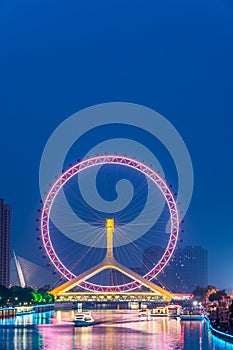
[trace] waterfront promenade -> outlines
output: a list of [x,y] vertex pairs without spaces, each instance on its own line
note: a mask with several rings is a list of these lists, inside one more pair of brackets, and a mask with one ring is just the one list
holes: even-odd
[[49,311],[54,310],[55,306],[54,304],[37,304],[39,305],[25,306],[5,307],[1,307],[0,310],[0,319],[10,318],[14,317],[18,314],[23,314],[33,312],[37,313]]

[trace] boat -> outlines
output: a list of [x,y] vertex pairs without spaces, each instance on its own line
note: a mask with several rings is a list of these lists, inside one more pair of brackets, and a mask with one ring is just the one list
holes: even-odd
[[168,316],[167,312],[166,307],[162,306],[159,306],[151,310],[151,317],[164,317]]
[[90,326],[94,324],[94,319],[91,314],[92,313],[87,312],[85,313],[78,313],[75,315],[74,322],[74,326],[77,327],[86,326]]
[[140,310],[138,314],[138,316],[139,316],[141,320],[150,320],[151,316],[150,312],[146,310]]
[[175,318],[179,316],[181,311],[181,306],[177,304],[169,304],[165,306],[158,306],[155,308],[151,310],[151,317],[166,317]]
[[180,316],[181,310],[182,309],[180,305],[176,304],[168,304],[170,305],[166,306],[166,310],[167,316],[171,318],[175,318],[179,316]]
[[192,321],[192,320],[196,321],[200,321],[204,320],[205,315],[202,309],[191,309],[185,308],[187,309],[183,309],[180,315],[180,319],[183,321]]
[[181,314],[180,317],[181,320],[184,321],[189,320],[189,321],[193,320],[197,320],[200,321],[204,320],[204,315],[202,314]]

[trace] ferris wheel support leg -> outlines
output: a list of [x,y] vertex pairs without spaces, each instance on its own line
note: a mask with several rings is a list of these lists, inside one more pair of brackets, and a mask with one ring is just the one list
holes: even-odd
[[165,290],[152,282],[144,278],[140,275],[131,270],[124,266],[119,263],[114,259],[112,262],[113,269],[120,271],[120,272],[133,280],[135,280],[138,282],[142,285],[154,292],[157,293],[161,294],[171,299],[172,299],[176,296],[174,294],[166,290]]
[[89,279],[104,270],[108,268],[102,262],[98,264],[86,271],[72,279],[59,286],[51,291],[50,290],[50,294],[56,296],[61,292],[65,292],[77,286],[82,282]]
[[158,294],[158,293],[163,295],[171,299],[175,296],[171,293],[158,286],[152,282],[144,278],[140,275],[122,265],[114,258],[113,251],[113,241],[114,223],[114,219],[110,219],[106,219],[106,224],[107,246],[106,255],[103,261],[100,263],[81,274],[61,285],[50,292],[52,295],[56,296],[60,293],[64,293],[79,285],[84,281],[87,280],[96,275],[104,270],[111,269],[117,270],[128,277],[144,286],[154,292]]

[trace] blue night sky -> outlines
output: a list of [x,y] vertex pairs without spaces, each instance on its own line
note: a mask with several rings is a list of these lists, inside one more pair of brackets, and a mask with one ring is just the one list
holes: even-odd
[[[194,167],[195,185],[192,201],[185,219],[183,240],[185,245],[200,245],[209,251],[209,281],[221,288],[233,287],[232,259],[233,243],[232,220],[232,159],[233,139],[232,135],[233,97],[233,3],[229,0],[203,0],[177,1],[171,0],[125,1],[33,0],[3,0],[0,4],[0,148],[1,155],[0,196],[13,207],[12,226],[12,247],[17,254],[38,263],[42,260],[36,239],[35,224],[40,200],[38,177],[40,158],[47,140],[56,127],[69,116],[81,109],[99,103],[117,101],[132,102],[150,107],[165,116],[180,133],[189,150]],[[171,168],[169,183],[175,182],[176,178]]]

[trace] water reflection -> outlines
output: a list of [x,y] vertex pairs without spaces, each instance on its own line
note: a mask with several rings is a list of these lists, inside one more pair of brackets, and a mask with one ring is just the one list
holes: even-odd
[[41,337],[38,332],[33,331],[35,330],[24,328],[5,328],[0,330],[0,349],[3,350],[37,350],[42,349],[41,342]]
[[69,318],[67,312],[59,312],[54,319],[52,324],[44,327],[40,327],[40,332],[42,336],[45,347],[56,349],[107,349],[156,349],[161,350],[180,349],[184,349],[184,338],[181,329],[181,323],[175,319],[161,318],[163,319],[153,319],[149,321],[143,321],[139,319],[137,313],[133,312],[102,311],[93,314],[97,324],[92,327],[73,328],[73,326],[68,324]]
[[95,326],[74,328],[72,321],[74,315],[74,311],[58,311],[54,313],[45,313],[21,316],[15,319],[0,321],[0,339],[0,349],[3,350],[54,350],[71,350],[75,349],[90,350],[107,350],[111,349],[130,350],[196,350],[233,350],[233,345],[224,342],[212,336],[208,331],[205,321],[202,322],[188,321],[183,322],[178,319],[160,318],[156,318],[144,321],[140,319],[135,311],[119,311],[113,310],[109,311],[104,311],[92,312],[96,322]]

